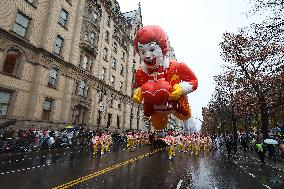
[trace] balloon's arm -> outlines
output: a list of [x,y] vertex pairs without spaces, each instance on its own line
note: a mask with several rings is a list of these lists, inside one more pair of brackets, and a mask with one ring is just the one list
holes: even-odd
[[192,70],[184,63],[180,63],[178,69],[178,73],[179,71],[180,78],[182,82],[178,84],[182,85],[181,86],[183,95],[185,95],[197,89],[198,85],[198,81],[197,78]]

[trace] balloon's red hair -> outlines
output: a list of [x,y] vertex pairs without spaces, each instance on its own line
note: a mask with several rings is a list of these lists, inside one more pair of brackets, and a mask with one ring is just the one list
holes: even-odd
[[136,52],[138,52],[138,42],[142,44],[146,44],[152,42],[156,42],[161,48],[164,55],[166,55],[168,49],[167,40],[167,36],[163,29],[159,26],[155,25],[150,25],[140,28],[137,32],[134,40],[134,44]]

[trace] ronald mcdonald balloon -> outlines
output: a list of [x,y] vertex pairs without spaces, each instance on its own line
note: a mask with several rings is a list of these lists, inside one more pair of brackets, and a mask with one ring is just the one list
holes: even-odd
[[191,111],[188,100],[187,95],[195,90],[198,85],[198,81],[192,70],[184,63],[180,63],[174,60],[169,60],[167,57],[168,46],[167,37],[163,29],[156,25],[148,25],[150,26],[145,26],[139,29],[134,40],[135,49],[143,62],[141,67],[136,70],[135,76],[134,87],[135,89],[133,97],[136,102],[141,103],[144,101],[144,115],[151,118],[152,125],[157,131],[166,128],[168,120],[168,115],[172,113],[178,118],[185,121],[191,117]]

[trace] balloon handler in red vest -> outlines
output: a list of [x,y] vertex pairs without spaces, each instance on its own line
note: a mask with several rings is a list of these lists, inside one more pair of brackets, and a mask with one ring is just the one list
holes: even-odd
[[139,29],[134,40],[135,51],[138,52],[143,63],[140,68],[136,70],[134,87],[135,89],[133,97],[136,102],[141,103],[144,99],[144,115],[151,118],[152,126],[157,130],[161,130],[167,127],[168,115],[172,113],[178,118],[185,121],[191,117],[191,110],[188,101],[187,94],[197,89],[198,81],[195,75],[189,67],[184,63],[180,63],[173,60],[169,60],[167,57],[168,48],[167,37],[162,28],[156,25],[148,25],[150,26],[145,26]]

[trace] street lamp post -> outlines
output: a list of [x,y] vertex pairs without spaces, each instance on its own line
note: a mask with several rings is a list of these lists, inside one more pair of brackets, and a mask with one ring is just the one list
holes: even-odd
[[99,112],[98,119],[98,131],[100,129],[101,115],[102,111],[103,113],[104,107],[102,102],[100,102],[99,109],[98,114]]
[[130,118],[130,128],[132,131],[132,123],[134,115],[133,114],[133,105],[131,105]]

